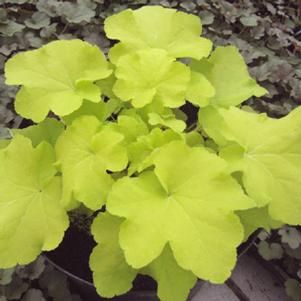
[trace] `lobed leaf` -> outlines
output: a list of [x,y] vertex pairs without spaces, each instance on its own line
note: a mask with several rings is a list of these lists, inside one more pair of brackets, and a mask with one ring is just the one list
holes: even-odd
[[136,277],[137,271],[128,265],[126,261],[122,250],[119,245],[119,234],[120,224],[122,223],[122,219],[118,217],[115,217],[106,212],[98,215],[93,222],[91,230],[95,240],[98,244],[94,249],[90,257],[90,267],[93,272],[93,276],[94,284],[99,294],[104,297],[111,298],[117,295],[123,294],[130,290],[132,286],[132,282]]
[[[199,277],[217,283],[222,283],[230,274],[236,259],[236,248],[241,242],[243,238],[243,230],[238,218],[232,211],[253,207],[253,203],[243,192],[233,178],[225,172],[227,164],[221,159],[200,147],[190,148],[180,141],[175,141],[163,147],[154,158],[155,170],[142,173],[138,178],[124,178],[117,181],[109,194],[107,205],[107,210],[112,214],[126,218],[126,221],[122,224],[120,234],[120,243],[128,263],[135,268],[141,268],[147,265],[160,255],[167,243],[169,243],[178,264],[183,268],[191,271]],[[220,239],[227,243],[221,245]]]
[[33,146],[35,147],[37,146],[44,141],[45,141],[54,147],[56,142],[58,138],[64,130],[64,124],[55,119],[51,118],[47,118],[40,123],[39,124],[30,126],[26,128],[20,129],[12,129],[12,132],[14,135],[19,134],[28,138],[31,140]]
[[27,264],[32,261],[43,251],[51,250],[57,247],[64,236],[64,232],[68,226],[68,218],[65,211],[60,204],[61,192],[61,178],[56,176],[57,171],[53,166],[55,159],[54,151],[50,145],[44,142],[33,148],[29,139],[17,134],[12,140],[8,147],[0,151],[0,261],[1,268],[9,268],[19,264]]
[[120,102],[117,98],[112,98],[107,101],[108,102],[101,101],[98,103],[94,103],[90,101],[86,100],[83,101],[83,103],[80,108],[75,111],[67,116],[63,117],[63,119],[66,125],[70,125],[76,119],[82,116],[86,115],[95,116],[99,121],[103,122],[107,120],[119,107]]
[[124,101],[130,101],[135,108],[141,108],[150,103],[156,98],[167,107],[177,107],[185,103],[185,95],[188,83],[190,79],[190,71],[187,66],[179,62],[175,62],[173,58],[164,50],[160,49],[146,49],[122,57],[118,62],[115,73],[117,80],[113,88],[115,95]]
[[125,110],[118,116],[117,123],[112,123],[107,126],[109,126],[113,127],[113,128],[124,136],[124,144],[126,145],[130,145],[131,143],[136,141],[138,137],[145,135],[147,135],[149,132],[148,126],[146,124],[138,114],[134,111],[127,111]]
[[269,213],[273,219],[293,225],[301,224],[301,203],[300,199],[301,189],[300,175],[301,163],[301,111],[299,107],[293,111],[287,116],[278,120],[269,118],[265,115],[261,115],[244,111],[237,108],[232,107],[227,110],[222,108],[208,111],[204,110],[201,116],[206,117],[207,112],[212,117],[203,119],[203,125],[208,134],[213,133],[214,138],[218,135],[223,137],[226,141],[235,142],[239,151],[234,152],[233,148],[227,149],[228,146],[221,150],[220,154],[236,169],[243,172],[243,183],[248,195],[255,200],[260,207],[268,205],[269,209]]
[[153,159],[155,152],[159,150],[161,146],[165,145],[172,141],[176,140],[180,140],[182,139],[180,134],[175,132],[171,130],[166,130],[164,131],[159,128],[154,128],[149,134],[139,137],[136,142],[129,145],[128,149],[128,153],[130,164],[128,171],[128,174],[131,175],[137,171],[140,172],[149,167],[153,164]]
[[38,122],[42,121],[47,115],[51,111],[60,116],[68,115],[80,107],[84,99],[97,103],[101,101],[100,94],[101,92],[99,87],[92,82],[107,77],[112,72],[108,68],[106,60],[102,53],[98,48],[80,40],[72,40],[70,41],[55,41],[48,44],[39,49],[17,54],[6,63],[5,67],[6,83],[10,85],[23,85],[17,95],[15,104],[16,110],[20,115]]
[[214,87],[215,93],[210,99],[210,103],[219,106],[226,107],[238,105],[252,96],[260,97],[267,93],[265,89],[258,85],[255,80],[250,77],[248,70],[243,58],[235,46],[228,46],[224,47],[218,46],[212,53],[208,59],[204,58],[199,61],[193,61],[191,64],[191,69],[196,72],[198,72],[204,76],[211,84]]
[[56,151],[63,175],[63,195],[62,202],[67,207],[71,204],[73,196],[77,200],[82,202],[89,208],[93,210],[99,209],[105,203],[106,197],[113,183],[113,180],[106,170],[115,172],[123,170],[127,164],[127,158],[126,149],[120,145],[125,136],[110,128],[105,127],[95,116],[82,116],[74,121],[59,138],[56,145]]
[[150,48],[160,48],[166,50],[169,54],[175,58],[190,57],[197,59],[208,56],[212,47],[212,43],[210,40],[200,37],[202,29],[200,19],[196,16],[181,12],[174,9],[169,9],[158,6],[145,6],[136,10],[128,9],[109,17],[105,21],[105,31],[107,36],[111,39],[122,41],[114,46],[111,50],[109,55],[112,62],[115,63],[125,54],[141,49]]
[[176,132],[178,132],[180,133],[184,131],[186,127],[186,123],[184,121],[177,119],[173,113],[171,112],[167,112],[169,113],[164,115],[160,115],[157,113],[150,113],[148,114],[149,120],[149,124],[154,126],[159,125],[169,128]]
[[197,279],[191,272],[183,270],[176,262],[169,247],[165,248],[161,255],[148,266],[142,270],[138,270],[133,268],[127,264],[123,251],[119,245],[119,232],[123,219],[113,216],[106,212],[98,215],[94,221],[92,227],[92,231],[94,238],[98,243],[91,254],[90,261],[90,266],[93,272],[94,283],[98,292],[101,296],[109,298],[118,295],[124,294],[132,288],[132,283],[138,273],[148,275],[155,279],[158,283],[158,296],[163,301],[182,301],[186,300],[190,290],[195,283]]
[[197,278],[194,274],[189,271],[182,269],[177,263],[172,252],[170,247],[166,246],[160,256],[156,259],[147,267],[140,272],[150,276],[157,281],[158,285],[158,297],[163,301],[182,301],[187,300],[190,290],[195,284],[197,280]]

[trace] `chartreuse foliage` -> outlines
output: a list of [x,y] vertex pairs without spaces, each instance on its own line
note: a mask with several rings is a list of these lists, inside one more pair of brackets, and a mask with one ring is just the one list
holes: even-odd
[[[110,193],[107,203],[107,210],[112,214],[126,218],[126,221],[122,224],[120,234],[120,244],[130,265],[136,268],[142,268],[159,256],[168,242],[178,263],[182,268],[193,271],[198,277],[216,282],[221,282],[228,277],[235,261],[236,257],[235,247],[239,245],[243,237],[243,229],[237,216],[233,215],[234,210],[250,208],[253,204],[252,200],[245,196],[241,188],[230,175],[225,172],[227,165],[222,159],[202,148],[190,148],[180,141],[176,141],[162,147],[153,160],[155,167],[154,171],[148,171],[135,178],[123,178],[117,181]],[[227,240],[227,244],[217,247],[222,239]],[[202,166],[210,166],[209,171]]]
[[59,41],[52,42],[45,46],[39,49],[18,54],[8,61],[5,68],[6,83],[12,85],[23,85],[17,96],[15,106],[18,113],[23,116],[38,122],[42,121],[47,115],[49,111],[53,111],[56,115],[63,116],[68,115],[80,107],[84,98],[95,103],[101,101],[100,94],[100,88],[92,82],[107,77],[111,73],[104,56],[98,48],[82,41],[76,40],[63,42]]
[[130,101],[135,108],[140,108],[152,102],[156,98],[167,107],[179,107],[185,103],[185,94],[190,77],[190,69],[182,63],[178,62],[163,49],[145,49],[126,55],[119,59],[115,73],[117,80],[113,87],[113,91],[122,101]]
[[105,32],[109,38],[121,41],[112,48],[110,54],[111,61],[115,63],[124,53],[135,52],[140,49],[151,48],[158,48],[166,50],[172,56],[176,58],[188,57],[200,59],[209,55],[213,44],[210,40],[200,37],[202,29],[201,23],[198,17],[174,10],[156,6],[148,7],[146,6],[134,11],[130,9],[123,11],[120,13],[107,18],[105,22]]
[[208,132],[213,131],[224,137],[228,143],[221,148],[220,155],[225,159],[233,166],[233,170],[240,171],[243,173],[242,181],[247,192],[257,203],[259,207],[268,205],[270,215],[274,219],[288,224],[297,225],[301,223],[301,204],[300,200],[301,188],[301,180],[300,176],[301,164],[301,111],[299,107],[293,111],[287,116],[278,120],[272,119],[264,115],[260,115],[244,111],[232,106],[229,110],[220,108],[208,111],[207,113],[216,116],[204,123],[204,129],[208,128]]
[[[197,278],[205,279],[215,283],[223,283],[230,275],[237,259],[237,248],[257,228],[263,227],[269,230],[284,224],[301,225],[301,110],[297,109],[284,118],[276,120],[261,114],[246,112],[237,107],[250,97],[263,95],[266,91],[251,78],[241,55],[234,46],[218,47],[211,53],[211,41],[201,37],[201,24],[198,17],[157,6],[145,7],[135,10],[126,10],[108,18],[105,23],[107,36],[120,41],[109,51],[110,63],[96,46],[77,40],[53,42],[37,50],[17,54],[6,63],[6,83],[21,86],[16,99],[16,109],[20,115],[37,123],[24,129],[14,129],[10,140],[0,140],[0,269],[31,262],[41,251],[54,249],[58,246],[68,225],[67,211],[72,210],[98,212],[91,230],[97,244],[90,257],[90,265],[98,293],[106,298],[128,292],[137,274],[148,275],[158,282],[158,296],[163,301],[185,301]],[[199,108],[199,124],[194,116],[186,116],[180,106]]]
[[[186,299],[190,290],[196,281],[196,276],[191,272],[184,270],[177,264],[169,247],[165,248],[160,256],[147,266],[139,270],[132,267],[127,263],[122,249],[119,244],[119,236],[120,226],[123,220],[106,212],[98,216],[94,221],[91,229],[95,240],[99,243],[94,249],[90,258],[90,265],[93,271],[96,288],[100,295],[107,297],[111,297],[125,293],[132,287],[132,283],[138,273],[151,276],[158,282],[158,295],[162,300],[173,301],[180,301]],[[173,286],[173,290],[169,289]]]
[[53,165],[55,161],[55,154],[53,148],[46,142],[42,142],[35,149],[32,145],[30,139],[20,135],[16,135],[11,142],[8,147],[0,151],[0,230],[0,266],[3,268],[10,268],[17,264],[26,264],[34,260],[41,251],[54,249],[58,246],[63,237],[65,231],[68,226],[68,220],[67,215],[60,203],[61,191],[61,178],[56,175],[57,171]]
[[[267,93],[265,89],[261,87],[250,77],[245,63],[242,56],[240,55],[238,50],[233,46],[228,46],[226,47],[218,47],[214,50],[209,58],[205,58],[199,61],[192,61],[191,66],[192,70],[199,73],[205,77],[205,79],[209,80],[209,83],[203,83],[204,87],[202,90],[211,96],[210,103],[213,104],[224,107],[234,106],[238,105],[249,98],[253,95],[259,97]],[[214,88],[216,94],[210,95],[210,88],[211,84]],[[192,89],[196,91],[198,89]]]
[[121,171],[127,166],[127,156],[126,149],[120,144],[125,137],[120,133],[104,126],[95,116],[82,116],[74,121],[59,138],[56,145],[58,163],[60,164],[63,176],[63,194],[62,201],[64,205],[68,207],[73,198],[72,197],[82,202],[88,207],[94,210],[100,208],[105,202],[107,194],[111,188],[113,181],[110,175],[105,171]]

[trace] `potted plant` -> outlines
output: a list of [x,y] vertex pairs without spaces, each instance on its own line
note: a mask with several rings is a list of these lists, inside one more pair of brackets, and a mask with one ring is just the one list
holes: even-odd
[[[268,230],[284,224],[301,225],[301,111],[298,107],[287,116],[277,120],[240,107],[241,103],[252,96],[260,97],[268,92],[250,77],[243,59],[234,46],[212,48],[211,41],[201,36],[201,24],[198,17],[171,9],[154,6],[147,6],[136,10],[125,10],[105,20],[105,32],[110,39],[119,41],[109,50],[109,63],[98,48],[80,40],[60,41],[52,42],[38,49],[17,54],[5,64],[6,84],[21,86],[15,100],[15,109],[23,117],[32,120],[35,124],[26,128],[11,130],[12,139],[1,141],[0,160],[0,268],[8,268],[33,261],[41,252],[64,249],[66,253],[64,260],[75,264],[68,255],[81,252],[89,242],[74,230],[74,224],[84,216],[86,225],[90,223],[95,246],[89,260],[95,286],[99,295],[108,298],[127,293],[138,274],[147,275],[158,282],[158,297],[164,301],[185,301],[198,278],[221,284],[229,277],[237,259],[237,248],[258,228],[263,227]],[[189,114],[187,122],[187,105],[191,112],[198,111],[198,118]],[[85,270],[85,259],[77,265]],[[70,216],[73,226],[68,230]]]

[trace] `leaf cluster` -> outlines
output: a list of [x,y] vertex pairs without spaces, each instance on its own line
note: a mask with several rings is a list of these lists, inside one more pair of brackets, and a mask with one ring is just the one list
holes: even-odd
[[[136,10],[128,9],[106,18],[104,26],[107,37],[117,41],[108,53],[108,61],[99,48],[81,40],[54,41],[38,49],[16,54],[5,65],[6,84],[20,86],[15,102],[15,109],[22,117],[33,120],[36,125],[11,131],[12,139],[1,140],[0,163],[0,267],[7,268],[31,262],[43,251],[52,250],[59,245],[69,224],[67,212],[83,206],[92,212],[97,212],[105,206],[105,212],[100,212],[93,222],[91,230],[97,245],[89,259],[97,292],[107,298],[129,291],[137,274],[149,275],[158,282],[158,297],[164,301],[185,300],[197,279],[201,278],[216,283],[223,283],[230,275],[236,261],[238,246],[260,226],[269,230],[285,224],[301,225],[300,179],[301,157],[301,111],[298,107],[285,117],[277,120],[239,106],[248,99],[265,95],[267,91],[250,76],[246,63],[235,46],[218,46],[212,52],[212,41],[201,36],[203,26],[197,16],[159,6],[146,6]],[[198,121],[195,127],[188,127],[187,118],[181,109],[185,105],[198,111]],[[37,16],[31,25],[39,21]],[[25,246],[23,253],[18,250]]]
[[[192,0],[183,1],[175,0],[124,0],[120,1],[102,0],[81,0],[77,1],[39,0],[0,0],[0,73],[2,73],[4,62],[16,52],[28,49],[35,49],[50,41],[58,39],[70,39],[79,38],[99,46],[106,52],[112,44],[105,36],[102,25],[106,17],[126,8],[136,8],[142,5],[161,5],[165,7],[174,8],[201,16],[204,27],[203,35],[211,39],[215,45],[224,45],[233,44],[239,48],[247,63],[251,67],[250,71],[253,77],[269,90],[269,94],[255,101],[251,98],[247,103],[260,112],[266,112],[271,116],[277,117],[285,115],[299,104],[301,99],[300,56],[300,10],[296,1],[277,0],[251,1],[247,0],[236,2],[224,0],[220,1]],[[16,92],[15,88],[5,86],[2,74],[0,74],[0,125],[6,125],[18,127],[22,119],[14,114],[12,103]]]

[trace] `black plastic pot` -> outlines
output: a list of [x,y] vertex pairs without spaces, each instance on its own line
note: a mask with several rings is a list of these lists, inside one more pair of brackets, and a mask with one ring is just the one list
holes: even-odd
[[[92,282],[82,278],[69,271],[60,264],[58,264],[55,260],[54,252],[44,253],[44,256],[50,265],[60,271],[68,277],[76,288],[77,292],[83,297],[84,301],[102,301],[106,300],[123,301],[159,301],[155,290],[132,290],[123,296],[115,297],[112,299],[108,299],[102,298],[97,294]],[[252,245],[256,239],[259,232],[257,231],[249,237],[248,241],[242,244],[238,249],[238,257],[242,256]],[[191,300],[197,293],[200,289],[202,285],[203,281],[199,280],[195,286],[191,291],[188,300]],[[60,246],[55,252],[57,256],[60,252]],[[66,257],[65,260],[69,260]]]

